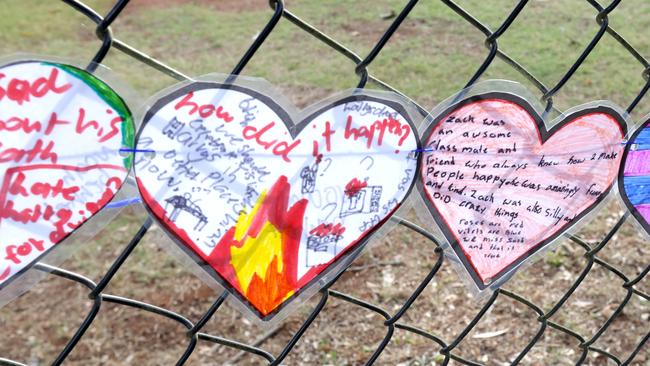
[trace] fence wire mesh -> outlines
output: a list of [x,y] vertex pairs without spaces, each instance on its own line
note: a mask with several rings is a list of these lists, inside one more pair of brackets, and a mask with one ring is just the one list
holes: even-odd
[[[611,264],[600,256],[606,247],[616,240],[621,228],[631,216],[626,211],[613,224],[599,217],[595,225],[611,226],[600,240],[586,239],[573,235],[567,235],[571,249],[582,252],[581,268],[575,272],[567,289],[551,303],[539,304],[528,297],[526,291],[516,291],[505,288],[498,290],[473,313],[469,321],[442,315],[427,321],[442,323],[462,323],[460,331],[451,336],[445,336],[424,329],[419,321],[426,316],[412,307],[423,292],[448,264],[435,237],[429,232],[406,218],[392,217],[393,221],[432,243],[426,274],[410,289],[400,288],[408,292],[401,303],[388,308],[329,287],[321,290],[313,306],[279,352],[272,353],[260,345],[275,332],[249,343],[231,338],[226,333],[220,336],[207,331],[205,326],[222,307],[229,294],[223,292],[196,321],[174,311],[131,298],[109,294],[107,288],[153,224],[149,217],[128,244],[123,248],[106,273],[96,282],[80,274],[42,263],[37,264],[35,268],[86,287],[92,305],[84,320],[51,364],[58,365],[65,363],[101,312],[109,303],[132,308],[174,321],[186,329],[186,344],[184,352],[178,355],[177,365],[186,365],[201,344],[216,344],[241,351],[250,362],[278,365],[284,362],[310,328],[321,326],[316,320],[328,304],[337,301],[347,303],[349,312],[358,311],[357,324],[347,324],[354,329],[361,323],[379,320],[377,324],[384,332],[378,344],[367,343],[363,331],[350,341],[370,357],[352,362],[369,365],[379,361],[387,347],[404,347],[404,343],[395,341],[395,332],[404,332],[429,342],[427,348],[420,351],[436,355],[426,360],[413,353],[405,364],[447,364],[482,365],[485,360],[473,358],[462,345],[482,320],[491,315],[497,302],[506,301],[525,313],[525,321],[533,330],[527,339],[517,339],[520,349],[508,357],[504,364],[547,364],[543,361],[535,363],[526,357],[547,333],[561,333],[576,343],[564,346],[574,349],[572,363],[579,364],[589,363],[625,365],[647,363],[647,343],[650,336],[647,314],[643,320],[642,335],[638,340],[632,340],[633,348],[624,353],[612,351],[598,342],[632,301],[648,302],[650,297],[642,285],[650,270],[650,265],[646,263],[640,272]],[[526,0],[516,2],[500,25],[493,30],[455,1],[441,0],[445,5],[466,22],[467,26],[483,33],[486,52],[484,59],[466,83],[466,87],[476,83],[498,58],[536,87],[548,113],[554,112],[554,98],[579,70],[599,43],[610,37],[638,63],[638,74],[643,86],[629,102],[627,111],[632,113],[650,88],[650,65],[645,57],[610,25],[610,16],[620,4],[621,0],[605,4],[592,0],[585,0],[592,8],[597,30],[586,45],[578,45],[582,50],[555,84],[547,85],[524,66],[501,49],[498,42],[529,4]],[[371,67],[391,38],[409,19],[409,14],[419,5],[417,0],[408,1],[399,11],[389,15],[390,23],[365,57],[360,56],[333,37],[304,21],[280,0],[270,0],[269,20],[231,71],[240,75],[280,22],[288,22],[312,36],[329,50],[340,54],[351,61],[358,79],[358,87],[373,86],[402,93],[371,73]],[[552,320],[585,283],[589,273],[605,270],[619,279],[622,298],[611,298],[606,318],[595,331],[588,334],[578,329],[579,318],[569,322]],[[90,6],[75,0],[62,0],[96,24],[96,34],[102,43],[87,69],[93,71],[113,49],[126,54],[133,63],[141,63],[178,80],[187,80],[188,76],[164,63],[165,57],[153,58],[135,47],[114,37],[111,26],[128,4],[128,0],[117,1],[106,15],[102,16]],[[21,365],[29,361],[0,358],[0,365]],[[498,335],[483,332],[483,338]],[[243,359],[241,352],[232,362]],[[335,358],[323,363],[337,364]],[[352,271],[364,267],[353,264]],[[630,336],[620,331],[618,337]],[[430,37],[437,37],[434,29]],[[373,313],[379,318],[367,316]]]

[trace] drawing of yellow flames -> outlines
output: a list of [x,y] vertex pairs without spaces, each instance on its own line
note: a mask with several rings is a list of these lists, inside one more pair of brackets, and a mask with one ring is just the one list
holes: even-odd
[[210,262],[217,271],[264,316],[272,312],[298,289],[297,269],[298,251],[302,233],[303,219],[308,200],[302,199],[289,208],[288,203],[290,192],[290,186],[286,177],[281,176],[269,190],[262,192],[249,213],[242,212],[234,226],[230,228],[218,243],[211,256],[214,260]]

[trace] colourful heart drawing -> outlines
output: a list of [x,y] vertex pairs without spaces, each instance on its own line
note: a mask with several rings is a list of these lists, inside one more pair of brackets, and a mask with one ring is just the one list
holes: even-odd
[[130,112],[122,99],[106,84],[94,76],[74,66],[43,61],[27,60],[16,62],[0,67],[0,198],[0,288],[3,288],[38,261],[56,244],[61,242],[109,202],[120,188],[128,173],[133,158],[120,155],[119,148],[133,147],[134,127]]
[[310,114],[295,126],[287,112],[269,97],[242,86],[198,81],[161,98],[147,113],[137,139],[135,166],[137,182],[144,201],[156,219],[202,267],[251,309],[259,318],[270,320],[284,305],[318,280],[321,287],[337,265],[355,256],[370,236],[400,205],[412,188],[418,164],[415,153],[419,145],[415,128],[403,107],[395,102],[364,94],[357,94],[334,101]]
[[504,279],[525,260],[573,226],[588,213],[606,196],[615,180],[623,150],[622,140],[626,132],[626,125],[622,116],[614,109],[603,105],[582,108],[568,115],[548,130],[543,120],[525,100],[510,93],[493,92],[470,97],[454,105],[439,115],[427,129],[423,137],[425,153],[421,156],[422,166],[418,187],[430,212],[478,288],[482,290],[497,280]]
[[650,235],[650,224],[648,223],[650,219],[650,121],[646,121],[641,127],[636,130],[627,143],[623,155],[623,162],[618,176],[620,193],[623,200],[629,210],[646,232]]

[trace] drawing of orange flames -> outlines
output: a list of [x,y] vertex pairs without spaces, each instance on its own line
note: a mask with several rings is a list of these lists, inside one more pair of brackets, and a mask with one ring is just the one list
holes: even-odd
[[308,203],[307,199],[302,199],[289,208],[288,204],[291,187],[285,176],[281,176],[269,190],[261,193],[250,212],[242,212],[235,225],[226,232],[211,254],[208,262],[216,270],[264,316],[268,315],[293,294],[300,286],[297,276],[298,251],[302,233],[303,217]]

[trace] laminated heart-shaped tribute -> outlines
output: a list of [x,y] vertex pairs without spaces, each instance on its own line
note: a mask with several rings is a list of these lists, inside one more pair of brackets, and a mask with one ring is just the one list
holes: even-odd
[[392,100],[360,92],[323,103],[295,122],[286,110],[270,97],[244,86],[211,82],[195,82],[164,95],[147,111],[138,137],[134,163],[138,187],[149,211],[184,250],[206,271],[262,320],[270,320],[288,303],[316,283],[322,287],[325,274],[335,275],[343,269],[338,264],[355,256],[370,236],[401,204],[413,187],[418,165],[417,154],[419,143],[414,125],[402,105]]
[[21,60],[0,67],[0,289],[4,288],[59,243],[65,239],[107,204],[120,188],[130,169],[132,158],[119,153],[121,148],[133,148],[135,130],[130,112],[122,99],[105,83],[93,75],[74,66],[46,61]]
[[475,285],[480,290],[505,279],[523,262],[574,225],[604,199],[615,181],[623,152],[626,122],[617,110],[604,104],[587,106],[575,110],[547,129],[544,121],[527,101],[510,93],[491,92],[465,98],[439,114],[423,135],[422,167],[418,187],[429,210]]
[[625,204],[637,221],[648,234],[650,234],[650,121],[646,121],[633,134],[626,145],[621,166],[619,173],[619,190],[622,198]]

